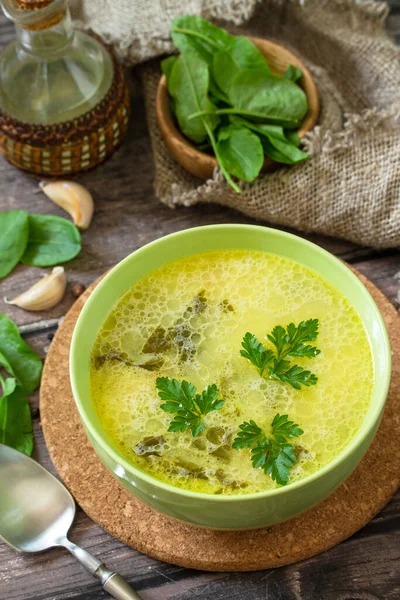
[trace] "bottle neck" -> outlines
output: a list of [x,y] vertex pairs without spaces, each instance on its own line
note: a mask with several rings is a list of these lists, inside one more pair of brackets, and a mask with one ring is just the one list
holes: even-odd
[[69,10],[66,6],[62,16],[54,25],[40,27],[33,29],[25,27],[15,23],[16,35],[17,41],[21,50],[36,57],[45,59],[54,57],[64,53],[72,43],[75,35]]

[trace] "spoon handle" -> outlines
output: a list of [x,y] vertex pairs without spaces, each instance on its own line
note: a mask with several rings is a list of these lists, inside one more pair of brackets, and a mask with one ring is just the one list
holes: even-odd
[[98,577],[101,581],[105,590],[117,600],[143,600],[117,572],[109,571],[103,563],[100,568],[94,573],[94,576]]
[[120,575],[113,571],[108,570],[106,566],[88,552],[66,538],[64,538],[58,542],[67,549],[84,567],[88,571],[95,577],[99,579],[107,592],[117,600],[143,600]]
[[109,578],[102,587],[112,596],[118,600],[142,600],[142,597],[137,594],[130,586],[119,574],[113,572]]

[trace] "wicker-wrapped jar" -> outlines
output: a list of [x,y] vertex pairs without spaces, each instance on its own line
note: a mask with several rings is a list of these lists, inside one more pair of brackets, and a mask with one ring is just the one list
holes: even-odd
[[92,168],[110,156],[123,140],[128,126],[130,102],[129,92],[122,67],[113,53],[97,37],[81,32],[74,32],[65,0],[2,0],[2,6],[6,13],[16,24],[17,39],[0,54],[0,150],[8,161],[14,165],[31,173],[43,176],[69,175]]

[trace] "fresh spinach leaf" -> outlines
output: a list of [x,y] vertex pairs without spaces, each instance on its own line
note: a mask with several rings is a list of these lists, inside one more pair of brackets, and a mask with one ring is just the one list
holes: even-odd
[[0,382],[3,387],[3,395],[0,399],[0,442],[30,456],[33,450],[33,433],[31,415],[27,394],[25,390],[18,384],[14,378],[9,378],[4,381],[0,376]]
[[231,115],[233,116],[229,116],[229,120],[233,123],[247,128],[257,133],[262,136],[270,137],[274,137],[286,142],[287,140],[284,130],[282,126],[270,124],[256,123],[235,115]]
[[[181,55],[175,63],[170,74],[169,83],[169,91],[175,102],[175,112],[181,131],[190,139],[198,143],[203,143],[208,136],[217,160],[224,176],[235,191],[240,192],[239,188],[230,176],[219,154],[217,143],[213,132],[220,119],[213,114],[216,109],[207,96],[209,84],[209,72],[207,64],[195,54],[189,52]],[[210,112],[209,116],[190,119],[189,116],[194,112],[203,112]]]
[[42,361],[36,352],[29,347],[24,341],[20,335],[17,327],[7,315],[0,313],[0,363],[10,374],[14,376],[27,392],[32,392],[39,386],[42,370]]
[[148,338],[142,347],[142,352],[145,354],[157,355],[166,353],[173,349],[179,353],[180,361],[185,362],[195,355],[197,351],[196,343],[192,339],[192,335],[198,333],[194,327],[196,322],[193,317],[202,313],[208,308],[208,303],[205,290],[201,289],[193,298],[190,304],[186,306],[181,316],[173,323],[168,328],[158,325]]
[[289,65],[284,75],[284,77],[295,82],[297,82],[303,75],[303,73],[300,68],[297,67],[293,65]]
[[168,82],[172,69],[178,57],[178,56],[173,55],[175,56],[170,56],[166,58],[161,61],[161,68],[166,77]]
[[[217,109],[212,112],[216,115],[238,115],[259,122],[265,122],[282,126],[291,129],[298,128],[308,109],[307,97],[302,89],[291,80],[272,75],[267,76],[264,72],[257,69],[243,69],[234,76],[230,85],[228,94],[231,107]],[[207,116],[211,112],[199,111],[190,115],[188,119],[194,119],[200,116]]]
[[287,164],[294,164],[302,161],[308,158],[308,154],[300,150],[297,146],[299,142],[298,136],[290,138],[297,144],[295,146],[288,138],[288,134],[281,126],[265,124],[258,124],[233,115],[230,120],[235,123],[254,131],[260,135],[261,143],[265,154],[277,162],[281,162]]
[[13,210],[0,213],[0,279],[8,275],[18,263],[24,253],[28,240],[28,215],[26,211],[22,210]]
[[241,69],[256,69],[262,71],[267,75],[272,74],[264,57],[254,44],[245,37],[233,37],[227,48],[215,52],[213,56],[212,71],[213,78],[220,89],[227,95],[233,78]]
[[81,251],[81,238],[78,230],[71,222],[66,219],[55,216],[47,215],[29,215],[28,219],[29,227],[29,234],[27,247],[21,259],[24,264],[34,266],[52,266],[72,259]]
[[293,144],[294,146],[299,147],[300,145],[300,139],[298,133],[295,131],[286,130],[285,132],[285,136],[289,143]]
[[209,84],[209,88],[210,98],[215,105],[224,105],[229,106],[229,99],[225,93],[221,90],[215,82],[212,77],[210,77]]
[[218,112],[237,114],[258,120],[263,120],[290,128],[298,128],[308,109],[307,99],[303,90],[297,85],[288,79],[281,78],[274,75],[266,76],[264,71],[253,69],[243,69],[236,74],[232,80],[228,94],[233,108]]
[[209,141],[206,141],[196,147],[198,148],[197,149],[202,152],[205,152],[211,149],[211,145]]
[[193,51],[209,65],[212,65],[212,60],[213,52],[221,48],[225,48],[230,42],[232,38],[224,29],[218,27],[198,16],[189,15],[185,16],[180,16],[174,19],[171,24],[171,36],[175,45],[180,51],[183,54]]
[[273,137],[268,138],[263,138],[261,141],[265,154],[273,160],[282,163],[289,165],[301,162],[309,158],[309,155],[290,143],[282,141]]
[[175,99],[175,112],[182,133],[194,142],[201,143],[207,138],[207,130],[206,123],[213,130],[217,124],[219,119],[213,116],[189,120],[188,116],[194,112],[199,111],[207,111],[211,113],[215,110],[215,106],[211,102],[208,97],[209,75],[209,71],[206,63],[195,55],[190,53],[185,55],[183,54],[176,60],[170,73],[168,85],[170,94]]
[[[275,159],[290,165],[308,157],[298,148],[299,140],[297,134],[290,130],[298,128],[308,109],[307,99],[303,90],[291,80],[301,76],[301,71],[292,66],[283,78],[272,74],[261,52],[247,38],[231,36],[226,31],[199,17],[189,15],[176,18],[171,24],[171,36],[181,54],[180,58],[170,57],[162,62],[162,68],[167,77],[168,87],[176,117],[182,133],[202,148],[211,147],[224,176],[236,192],[241,191],[230,175],[236,176],[245,181],[253,181],[262,167],[264,152]],[[234,120],[234,116],[246,118],[246,124]],[[265,130],[256,130],[258,125]]]
[[234,125],[229,125],[220,129],[218,136],[218,150],[226,168],[231,174],[247,182],[253,181],[259,173],[263,164],[264,156],[262,145],[258,137],[246,128]]

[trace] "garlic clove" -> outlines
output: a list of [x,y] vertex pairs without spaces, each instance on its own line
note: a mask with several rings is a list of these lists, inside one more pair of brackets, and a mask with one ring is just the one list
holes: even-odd
[[76,182],[59,180],[52,182],[40,182],[39,184],[43,192],[56,204],[68,212],[73,219],[74,223],[78,228],[83,230],[89,227],[93,214],[94,208],[94,204],[92,196],[86,188]]
[[60,302],[64,295],[67,282],[67,278],[63,267],[56,266],[49,275],[45,276],[26,291],[15,298],[9,301],[5,297],[4,300],[7,304],[11,304],[23,309],[30,311],[40,311],[50,309]]

